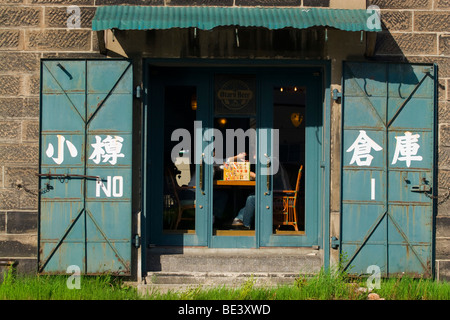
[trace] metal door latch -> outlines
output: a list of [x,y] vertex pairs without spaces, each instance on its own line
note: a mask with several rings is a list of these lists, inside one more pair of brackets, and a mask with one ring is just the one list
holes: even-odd
[[46,183],[44,188],[40,189],[39,188],[39,192],[40,194],[44,194],[48,192],[49,192],[55,188],[49,184],[51,183]]
[[339,239],[337,237],[333,236],[331,239],[331,248],[336,250],[337,248],[338,250],[340,242]]
[[411,192],[421,192],[430,193],[432,188],[428,185],[422,184],[420,185],[416,185],[411,187]]
[[133,238],[132,242],[135,247],[135,248],[139,248],[141,244],[141,237],[137,234],[134,235],[134,240]]
[[340,92],[336,89],[335,88],[332,92],[332,96],[333,100],[337,101],[338,99],[342,98],[342,93]]
[[79,178],[94,179],[98,181],[102,181],[102,179],[98,176],[81,175],[77,174],[52,174],[50,173],[46,174],[42,174],[36,173],[36,176],[53,178],[52,177],[58,178],[61,181],[72,178]]

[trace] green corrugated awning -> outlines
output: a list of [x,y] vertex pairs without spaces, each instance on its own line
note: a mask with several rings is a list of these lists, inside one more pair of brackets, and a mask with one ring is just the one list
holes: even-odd
[[374,17],[372,12],[361,9],[335,9],[313,8],[273,8],[251,7],[182,7],[160,6],[102,6],[96,8],[96,13],[92,22],[92,29],[96,31],[109,29],[132,30],[166,29],[177,28],[196,28],[204,30],[210,30],[216,27],[223,26],[260,27],[271,29],[278,29],[289,28],[304,29],[316,26],[326,26],[348,31],[370,31],[377,32],[382,30],[367,21]]

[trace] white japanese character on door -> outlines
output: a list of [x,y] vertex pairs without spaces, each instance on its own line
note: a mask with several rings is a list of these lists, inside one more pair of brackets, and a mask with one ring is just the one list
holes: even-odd
[[379,151],[383,148],[380,146],[371,139],[364,130],[359,130],[360,134],[351,146],[345,152],[349,152],[353,151],[353,155],[350,164],[356,163],[359,166],[370,166],[372,161],[374,157],[371,154],[371,150]]
[[122,142],[125,140],[122,137],[118,136],[111,137],[113,136],[108,135],[104,140],[99,136],[95,136],[96,143],[90,145],[94,148],[94,150],[89,158],[91,161],[92,159],[94,163],[99,164],[103,158],[103,162],[108,162],[112,165],[115,165],[117,163],[117,159],[125,157],[121,150],[123,146]]
[[76,157],[78,154],[78,152],[76,148],[73,144],[73,143],[68,140],[63,136],[61,135],[57,135],[58,142],[57,149],[57,157],[53,157],[55,151],[54,147],[52,143],[49,143],[46,152],[47,157],[51,158],[55,163],[59,165],[63,163],[64,161],[64,155],[65,145],[66,145],[72,158]]
[[392,164],[396,164],[398,160],[399,161],[405,161],[407,166],[410,167],[412,161],[422,161],[422,156],[418,156],[417,154],[420,147],[418,143],[419,134],[414,134],[414,135],[410,132],[405,132],[404,136],[395,136],[396,142],[396,147]]

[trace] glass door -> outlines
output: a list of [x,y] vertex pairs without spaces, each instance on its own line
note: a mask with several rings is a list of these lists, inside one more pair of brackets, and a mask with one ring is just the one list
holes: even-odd
[[[267,129],[267,138],[263,139],[264,135],[260,135],[259,144],[261,152],[268,155],[270,162],[267,166],[269,175],[261,175],[261,179],[265,182],[258,184],[260,197],[259,205],[260,246],[304,246],[317,245],[321,218],[320,197],[322,190],[321,176],[322,148],[322,89],[320,73],[306,72],[297,74],[288,72],[278,73],[274,72],[263,78],[261,93],[261,129]],[[260,161],[261,170],[264,165],[264,161]]]
[[256,246],[255,208],[256,204],[256,184],[258,179],[255,173],[256,160],[257,120],[257,73],[252,70],[241,70],[228,68],[223,70],[216,69],[211,77],[214,84],[212,101],[213,107],[211,117],[213,126],[211,131],[214,135],[214,163],[210,169],[211,174],[209,182],[212,196],[211,200],[213,213],[210,243],[211,247],[245,248]]
[[186,71],[172,70],[166,68],[162,70],[154,69],[150,70],[149,93],[149,121],[148,151],[149,157],[148,196],[150,207],[150,244],[159,245],[207,245],[207,214],[209,207],[205,190],[205,182],[208,177],[202,152],[205,146],[202,137],[204,128],[208,118],[208,81],[197,74],[192,74],[188,76]]
[[305,246],[318,245],[319,241],[322,209],[320,205],[322,191],[322,97],[322,78],[319,72],[313,72],[309,69],[251,68],[162,68],[151,70],[149,82],[148,151],[147,201],[149,209],[150,245],[169,245],[207,246],[215,248],[253,248],[263,246]]

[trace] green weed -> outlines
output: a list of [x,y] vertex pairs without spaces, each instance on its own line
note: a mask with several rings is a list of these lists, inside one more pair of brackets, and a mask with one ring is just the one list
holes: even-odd
[[92,277],[81,277],[80,282],[80,289],[69,289],[67,282],[69,276],[59,275],[55,276],[51,275],[23,276],[15,276],[11,269],[6,275],[4,280],[0,285],[0,300],[110,300],[141,299],[136,289],[130,287],[124,286],[122,280],[107,275]]
[[[322,270],[314,276],[306,276],[300,275],[293,284],[273,287],[255,286],[256,282],[253,276],[240,286],[234,287],[221,286],[213,287],[196,286],[184,290],[170,291],[164,293],[154,290],[147,294],[139,294],[136,288],[125,284],[120,278],[108,275],[96,276],[81,276],[80,283],[80,289],[69,289],[67,285],[68,276],[61,275],[57,276],[44,275],[32,276],[17,276],[11,271],[6,274],[3,281],[0,285],[0,300],[136,300],[140,299],[155,300],[363,300],[367,299],[369,293],[365,288],[365,279],[353,279],[345,272],[338,268],[334,270]],[[382,280],[380,288],[372,291],[387,300],[450,300],[450,283],[421,278],[417,279],[404,276]]]

